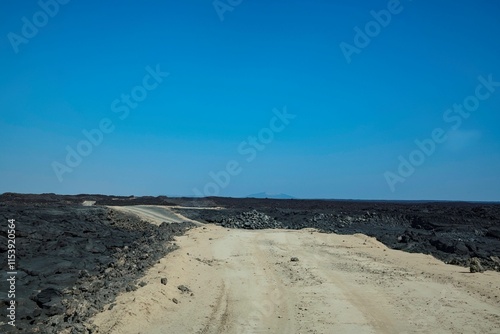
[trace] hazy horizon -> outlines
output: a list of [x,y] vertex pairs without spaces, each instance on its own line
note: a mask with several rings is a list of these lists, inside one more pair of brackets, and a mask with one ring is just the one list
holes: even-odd
[[243,197],[257,193],[288,194],[298,199],[422,200],[500,202],[500,44],[495,41],[500,32],[500,3],[487,1],[469,2],[443,1],[437,4],[406,0],[341,2],[321,1],[234,1],[132,2],[109,3],[43,0],[27,3],[7,2],[0,5],[0,30],[1,34],[0,121],[0,193],[111,194],[125,196],[214,196]]
[[426,199],[414,199],[410,200],[400,199],[376,199],[354,198],[322,198],[306,197],[308,198],[295,197],[288,194],[277,194],[280,195],[289,195],[291,198],[280,198],[271,196],[269,197],[252,197],[253,193],[246,196],[214,196],[200,197],[185,195],[160,194],[138,195],[131,194],[125,195],[121,195],[110,193],[67,193],[63,194],[55,193],[27,193],[5,192],[4,193],[0,193],[0,195],[10,194],[31,195],[37,196],[47,194],[61,196],[102,196],[130,198],[131,197],[139,198],[144,197],[155,197],[178,198],[207,198],[214,197],[240,199],[250,199],[295,200],[302,201],[300,200],[310,201],[335,201],[344,202],[342,201],[351,202],[349,201],[358,202],[388,202],[431,203],[444,203],[448,202],[453,203],[462,203],[495,204],[500,203],[500,201],[462,200],[456,200],[436,199],[432,200]]

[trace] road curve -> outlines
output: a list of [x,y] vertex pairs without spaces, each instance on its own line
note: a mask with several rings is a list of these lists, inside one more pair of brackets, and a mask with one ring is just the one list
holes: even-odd
[[171,223],[191,222],[196,225],[204,225],[199,222],[188,218],[181,215],[170,210],[168,206],[144,205],[137,205],[135,206],[108,206],[108,208],[125,213],[130,214],[137,216],[141,219],[149,222],[156,225],[159,225],[164,222]]

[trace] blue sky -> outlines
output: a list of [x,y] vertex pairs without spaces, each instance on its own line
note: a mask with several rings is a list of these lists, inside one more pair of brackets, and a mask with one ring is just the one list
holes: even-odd
[[[218,13],[212,1],[84,1],[72,0],[55,8],[52,0],[48,16],[38,2],[3,1],[0,7],[0,131],[0,192],[98,193],[124,195],[197,195],[243,196],[257,192],[286,193],[299,198],[410,199],[500,201],[500,85],[500,43],[500,4],[493,1],[400,1],[235,1],[220,0]],[[91,143],[83,132],[98,129],[104,119],[112,129]],[[467,102],[472,110],[467,118],[446,110]],[[133,109],[122,100],[124,95],[140,97]],[[81,157],[71,167],[66,159],[70,149]],[[431,136],[434,129],[443,129],[445,140],[435,141]],[[426,154],[414,141],[433,142]],[[149,72],[156,70],[168,74],[156,82]],[[358,50],[346,57],[340,45],[347,45]],[[276,117],[286,112],[291,117],[284,122]],[[117,110],[129,109],[126,118]],[[356,30],[365,34],[365,45]],[[371,11],[379,13],[380,24]],[[28,30],[31,23],[38,32]],[[258,142],[252,147],[251,136]]]

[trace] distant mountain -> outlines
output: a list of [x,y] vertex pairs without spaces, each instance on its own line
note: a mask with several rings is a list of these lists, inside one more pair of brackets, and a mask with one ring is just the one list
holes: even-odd
[[294,197],[287,194],[279,193],[281,194],[271,194],[264,192],[260,192],[262,193],[258,193],[252,194],[247,196],[247,198],[260,198],[279,199],[294,199]]

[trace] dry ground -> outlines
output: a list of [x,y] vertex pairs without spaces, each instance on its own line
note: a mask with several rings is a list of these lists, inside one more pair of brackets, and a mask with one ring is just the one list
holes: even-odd
[[[482,274],[471,274],[464,268],[445,264],[430,256],[391,250],[375,240],[360,234],[352,236],[318,233],[313,230],[292,231],[288,230],[230,230],[213,225],[204,225],[191,230],[184,236],[177,238],[179,249],[169,254],[150,270],[142,280],[148,284],[135,291],[120,295],[112,309],[99,314],[92,319],[104,333],[286,333],[500,333],[500,273],[488,271]],[[178,285],[186,285],[192,292],[180,292]],[[160,284],[161,278],[168,278],[167,285]],[[289,261],[296,256],[300,261]]]

